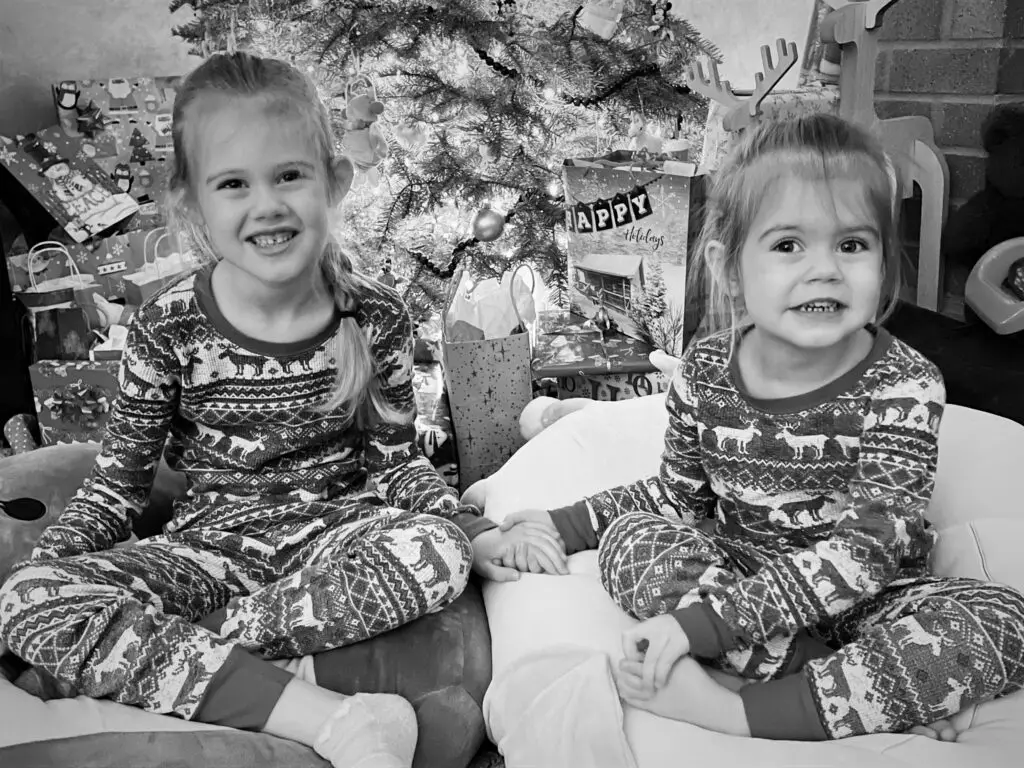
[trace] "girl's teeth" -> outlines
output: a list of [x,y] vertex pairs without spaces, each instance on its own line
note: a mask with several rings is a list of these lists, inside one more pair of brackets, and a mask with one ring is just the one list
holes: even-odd
[[294,236],[290,233],[281,233],[273,235],[263,235],[254,237],[253,240],[258,247],[271,247],[283,244]]
[[825,303],[805,304],[800,307],[800,311],[807,312],[833,312],[839,310],[839,305],[835,303]]

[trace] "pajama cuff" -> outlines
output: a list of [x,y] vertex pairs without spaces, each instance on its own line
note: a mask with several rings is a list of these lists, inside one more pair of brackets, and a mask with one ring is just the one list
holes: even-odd
[[225,662],[208,683],[206,691],[192,719],[196,721],[250,731],[262,730],[286,686],[294,677],[291,673],[249,653],[236,645],[229,654]]
[[711,606],[702,601],[671,612],[687,636],[690,646],[690,654],[699,658],[714,659],[723,652],[732,650],[738,646],[737,637],[732,629]]
[[496,523],[487,518],[482,516],[476,508],[463,505],[460,509],[470,509],[474,510],[473,512],[467,511],[461,511],[455,514],[452,520],[466,535],[471,542],[478,536],[488,530],[498,527]]
[[565,546],[566,554],[570,555],[583,550],[596,549],[598,545],[597,534],[591,521],[590,511],[586,501],[580,501],[568,506],[551,510],[549,514]]
[[779,740],[814,741],[823,741],[828,739],[815,703],[808,679],[804,671],[764,683],[754,683],[743,687],[740,691],[751,737]]

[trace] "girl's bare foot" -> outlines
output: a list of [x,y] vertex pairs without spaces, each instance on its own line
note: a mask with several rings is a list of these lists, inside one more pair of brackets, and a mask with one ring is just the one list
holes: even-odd
[[942,719],[926,726],[915,726],[907,731],[912,734],[920,735],[937,740],[947,742],[956,742],[959,734],[949,719]]
[[744,706],[739,694],[716,682],[702,666],[691,657],[684,657],[675,664],[664,686],[656,691],[646,689],[642,681],[642,663],[622,659],[615,671],[615,678],[621,698],[629,704],[667,718],[687,722],[706,729],[738,736],[750,736]]

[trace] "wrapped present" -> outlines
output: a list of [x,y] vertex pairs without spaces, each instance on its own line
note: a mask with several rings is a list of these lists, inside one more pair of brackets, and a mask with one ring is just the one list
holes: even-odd
[[133,198],[119,189],[104,170],[99,167],[86,153],[66,154],[52,141],[42,139],[37,133],[12,139],[0,135],[0,161],[14,177],[50,214],[75,242],[82,242],[113,227],[136,212],[139,206]]
[[52,360],[44,360],[32,364],[29,370],[35,394],[39,427],[43,445],[84,441],[99,441],[117,392],[119,361],[87,362],[67,362]]
[[573,316],[563,311],[540,312],[539,327],[532,363],[534,379],[554,379],[556,383],[556,396],[560,399],[580,397],[608,401],[628,399],[667,391],[669,380],[650,361],[650,355],[654,348],[644,342],[613,331],[604,333],[582,318]]
[[63,80],[54,86],[53,91],[59,124],[46,132],[55,142],[58,133],[69,146],[80,147],[91,155],[121,190],[140,200],[162,201],[173,165],[172,114],[178,77],[115,77],[103,80]]
[[602,158],[564,161],[563,170],[567,220],[571,310],[587,318],[602,309],[608,313],[618,331],[651,344],[677,356],[700,322],[701,306],[685,294],[690,252],[699,231],[705,183],[695,166],[674,155],[653,156],[646,152],[618,151]]

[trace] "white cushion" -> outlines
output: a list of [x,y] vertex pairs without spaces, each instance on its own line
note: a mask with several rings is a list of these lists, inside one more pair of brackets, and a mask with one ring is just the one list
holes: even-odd
[[[1024,694],[1020,693],[962,712],[957,725],[971,728],[953,745],[901,734],[872,735],[823,744],[742,739],[709,732],[625,706],[625,731],[640,768],[659,768],[676,765],[684,754],[687,765],[792,766],[920,766],[1005,765],[1012,754],[1024,754]],[[1024,470],[1024,427],[1004,419],[957,406],[948,406],[940,431],[940,463],[930,518],[942,531],[933,562],[935,573],[986,578],[1024,589],[1024,559],[1019,556],[1024,526],[1017,475]],[[512,512],[527,507],[549,508],[570,503],[588,494],[654,473],[658,469],[666,420],[663,395],[610,403],[599,403],[563,418],[524,446],[480,491],[486,496],[486,515],[498,522]],[[526,655],[539,654],[558,646],[576,645],[620,657],[620,633],[634,622],[608,598],[599,581],[594,550],[571,556],[569,577],[524,574],[517,583],[487,584],[484,592],[491,629],[495,678]],[[500,727],[510,714],[498,687],[488,693],[489,728]]]

